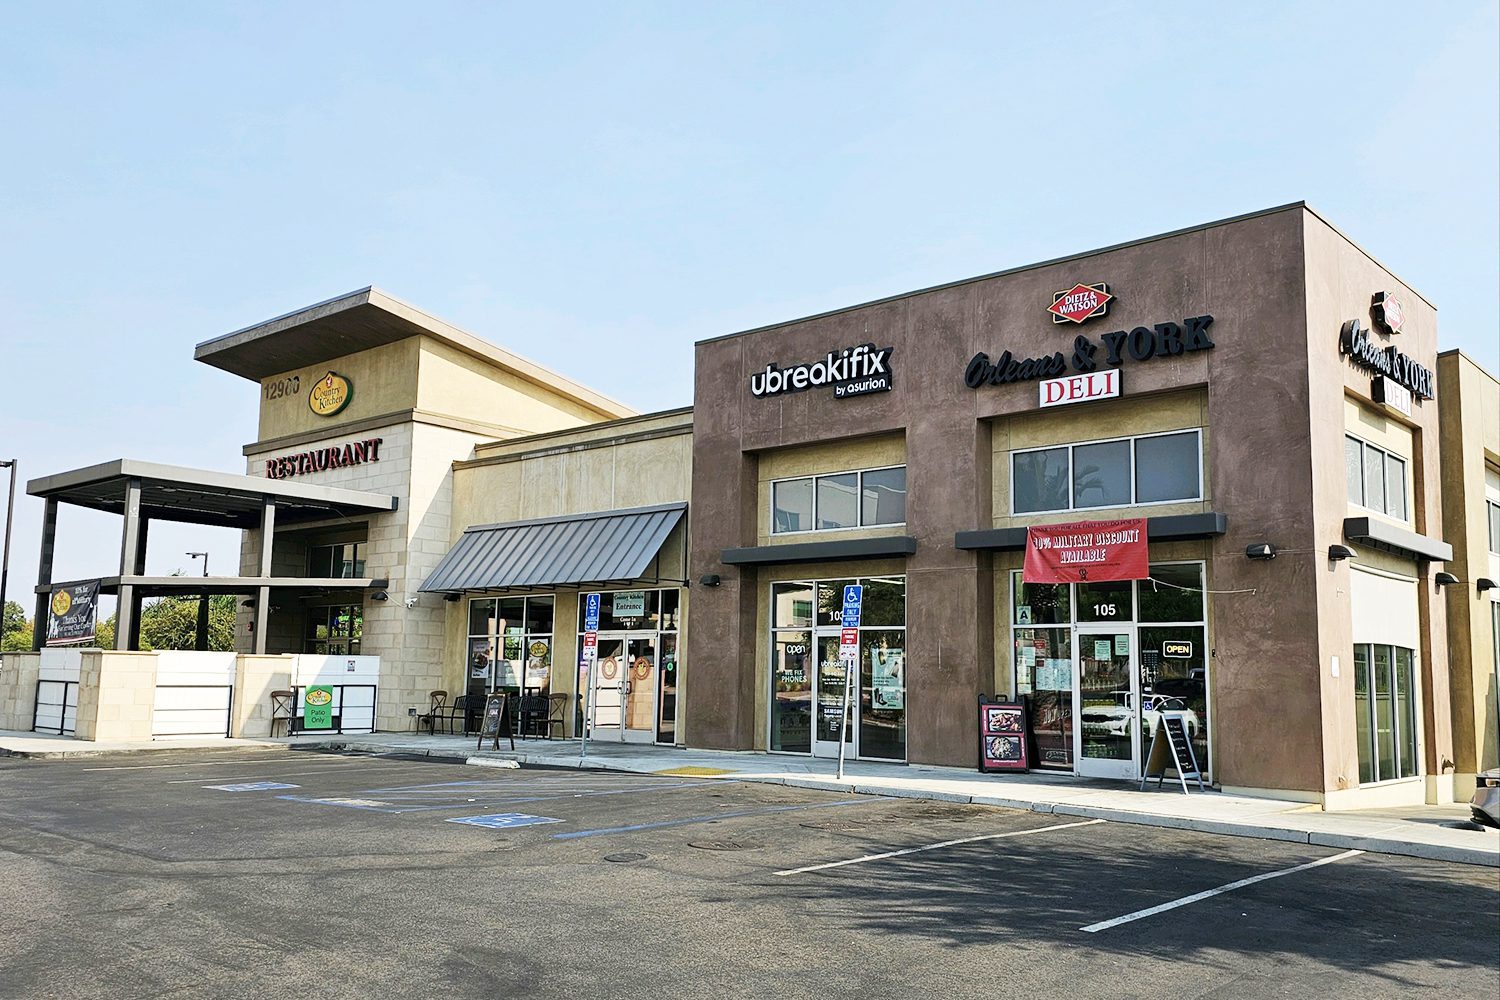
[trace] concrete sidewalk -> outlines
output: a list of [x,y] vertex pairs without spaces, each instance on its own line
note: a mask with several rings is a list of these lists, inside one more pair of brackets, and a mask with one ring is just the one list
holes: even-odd
[[344,736],[308,735],[274,739],[203,739],[121,743],[81,741],[35,733],[0,731],[0,756],[61,759],[199,749],[277,752],[294,749],[416,754],[468,760],[475,763],[511,761],[534,766],[605,769],[636,773],[703,776],[855,793],[951,801],[1137,824],[1500,867],[1500,831],[1473,826],[1466,805],[1328,812],[1302,802],[1208,792],[1183,795],[1180,785],[1169,781],[1158,791],[1153,782],[1142,792],[1136,783],[1083,779],[1037,772],[1013,775],[983,774],[968,769],[849,761],[843,780],[837,779],[835,761],[743,751],[714,751],[592,741],[582,759],[579,740],[516,740],[516,750],[477,750],[475,737],[389,733]]

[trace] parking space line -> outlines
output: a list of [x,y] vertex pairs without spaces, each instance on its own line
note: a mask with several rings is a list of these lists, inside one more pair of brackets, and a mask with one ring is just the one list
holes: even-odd
[[1350,850],[1307,863],[1243,879],[1172,901],[1080,928],[1083,932],[1094,933],[1160,913],[1267,880],[1319,867],[1362,854],[1362,850]]
[[962,838],[915,847],[868,855],[856,858],[773,872],[774,876],[787,876],[836,868],[934,850],[969,843],[1028,835],[1104,823],[1103,818],[1015,831]]
[[553,839],[568,840],[596,836],[699,824],[725,819],[813,809],[855,806],[891,800],[886,796],[841,801],[770,807],[761,809],[745,810],[633,825],[578,831],[553,835]]

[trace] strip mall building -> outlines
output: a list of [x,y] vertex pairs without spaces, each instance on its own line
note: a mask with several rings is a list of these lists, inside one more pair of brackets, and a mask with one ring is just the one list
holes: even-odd
[[[102,581],[122,604],[117,653],[84,653],[74,729],[81,738],[137,731],[108,714],[107,677],[136,672],[161,689],[164,656],[128,652],[141,599],[163,593],[231,592],[243,596],[227,733],[266,733],[270,689],[349,680],[343,728],[410,729],[435,691],[537,690],[571,696],[566,733],[590,718],[595,738],[806,755],[849,754],[868,759],[974,767],[980,696],[1025,703],[1031,766],[1084,776],[1137,779],[1160,712],[1184,711],[1196,752],[1216,786],[1345,806],[1466,800],[1476,771],[1497,764],[1496,653],[1500,635],[1500,385],[1457,351],[1438,356],[1437,310],[1306,206],[1297,204],[697,343],[694,407],[643,415],[369,288],[198,345],[196,359],[256,383],[261,423],[241,477],[122,461],[32,481],[28,491],[49,501],[37,607],[53,594],[50,549],[59,504],[124,512],[120,573]],[[1026,583],[1021,574],[1029,527],[1085,521],[1144,525],[1148,570],[1134,580]],[[145,524],[156,517],[245,527],[242,575],[198,581],[143,577]],[[845,584],[864,585],[853,726],[841,726],[840,602]],[[0,706],[32,727],[49,652],[21,661]],[[583,594],[602,593],[593,693],[582,699]]]

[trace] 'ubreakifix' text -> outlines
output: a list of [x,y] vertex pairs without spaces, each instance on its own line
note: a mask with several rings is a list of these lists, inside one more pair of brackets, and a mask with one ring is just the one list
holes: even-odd
[[871,343],[828,353],[822,360],[782,368],[773,363],[751,376],[750,385],[752,396],[759,398],[831,385],[836,398],[888,391],[893,387],[890,360],[893,348],[877,348]]

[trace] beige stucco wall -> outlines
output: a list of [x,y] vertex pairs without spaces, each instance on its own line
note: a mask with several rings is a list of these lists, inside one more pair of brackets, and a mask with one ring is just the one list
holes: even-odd
[[[1391,343],[1425,367],[1436,368],[1437,309],[1313,213],[1304,213],[1307,336],[1306,371],[1310,390],[1313,551],[1299,557],[1316,580],[1317,661],[1293,665],[1296,670],[1317,673],[1322,722],[1306,749],[1321,756],[1325,806],[1338,809],[1369,803],[1452,801],[1451,780],[1442,776],[1454,753],[1446,664],[1447,632],[1441,594],[1433,579],[1443,564],[1395,558],[1347,541],[1343,536],[1343,518],[1367,513],[1348,504],[1343,450],[1344,428],[1351,425],[1351,401],[1372,414],[1379,412],[1371,398],[1371,374],[1339,353],[1341,325],[1356,317],[1369,328],[1371,296],[1385,290],[1401,296],[1407,314],[1403,332],[1390,340],[1374,334],[1378,347]],[[1328,561],[1326,551],[1333,544],[1349,545],[1360,564],[1393,571],[1417,580],[1422,779],[1360,788],[1354,711],[1353,616],[1349,562]],[[1442,508],[1438,474],[1438,399],[1416,402],[1404,431],[1389,425],[1373,428],[1369,415],[1355,414],[1359,437],[1376,435],[1410,455],[1410,529],[1435,538],[1442,534]],[[1337,675],[1332,671],[1335,657],[1341,665]]]
[[1474,582],[1483,577],[1500,583],[1500,556],[1489,551],[1486,498],[1500,500],[1495,485],[1500,475],[1500,380],[1457,350],[1439,355],[1437,368],[1441,409],[1443,521],[1444,537],[1454,548],[1454,559],[1447,568],[1463,582],[1445,589],[1449,644],[1448,665],[1451,672],[1455,799],[1472,793],[1474,773],[1500,765],[1500,748],[1497,744],[1497,700],[1492,608],[1500,599],[1500,587],[1480,594]]
[[841,540],[904,534],[904,525],[886,525],[871,527],[772,534],[771,529],[772,483],[777,480],[821,474],[831,474],[903,465],[906,461],[905,437],[899,433],[770,450],[758,454],[757,515],[757,545],[794,544],[833,539]]
[[[452,464],[452,511],[444,551],[471,526],[687,501],[691,478],[692,412],[683,410],[622,419],[571,430],[476,446],[473,459]],[[555,693],[577,694],[577,590],[555,591],[551,689]],[[455,695],[465,690],[468,601],[441,602],[446,614],[441,631],[441,668],[432,686]],[[661,577],[682,578],[688,534],[686,522],[671,533],[660,554]],[[678,706],[690,681],[691,667],[686,661],[689,590],[680,590],[682,622],[679,641]],[[684,741],[684,722],[679,711],[676,740]],[[426,595],[422,601],[442,601],[437,595]],[[506,596],[504,591],[481,596]],[[659,586],[643,580],[644,588]]]
[[604,416],[589,406],[560,395],[434,339],[425,337],[415,340],[419,347],[419,377],[416,382],[416,405],[424,414],[495,425],[498,437],[509,437],[582,425],[600,420]]
[[[418,370],[419,338],[408,339],[272,376],[261,382],[258,439],[264,441],[306,432],[332,432],[345,425],[384,414],[411,409],[417,405],[417,382],[411,375]],[[310,388],[330,370],[349,378],[353,388],[352,398],[344,410],[333,416],[321,416],[312,412],[308,404]],[[298,379],[298,392],[271,399],[267,392],[288,378]]]
[[[252,738],[270,736],[271,704],[270,695],[274,691],[291,689],[295,658],[290,655],[264,655],[242,654],[237,659],[235,675],[235,690],[231,713],[230,736]],[[285,730],[279,727],[276,736],[285,735]]]

